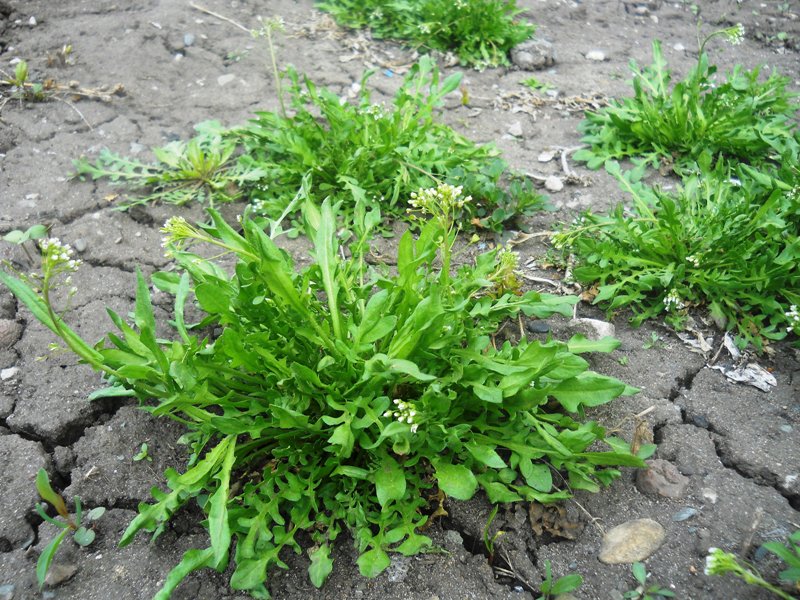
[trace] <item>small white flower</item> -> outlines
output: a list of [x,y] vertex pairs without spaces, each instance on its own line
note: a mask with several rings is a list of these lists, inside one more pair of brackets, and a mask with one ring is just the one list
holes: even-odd
[[671,290],[664,299],[663,301],[665,308],[665,310],[669,311],[673,310],[680,310],[685,308],[685,304],[675,290]]
[[789,310],[785,314],[789,322],[789,326],[787,328],[787,332],[790,333],[794,332],[800,334],[800,311],[798,311],[798,307],[795,305],[791,305]]
[[745,33],[745,28],[740,22],[736,26],[732,27],[725,31],[725,34],[729,42],[733,45],[739,45],[743,41]]

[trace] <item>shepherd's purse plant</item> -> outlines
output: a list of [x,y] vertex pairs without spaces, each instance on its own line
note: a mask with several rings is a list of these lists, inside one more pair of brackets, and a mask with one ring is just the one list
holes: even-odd
[[743,343],[749,342],[760,348],[769,340],[778,340],[800,330],[795,307],[800,304],[800,177],[786,172],[785,182],[740,166],[735,177],[721,161],[714,167],[708,155],[700,159],[699,171],[672,193],[641,184],[642,169],[623,172],[614,160],[606,164],[607,171],[616,177],[630,199],[626,206],[621,204],[608,216],[586,213],[552,239],[555,245],[577,262],[572,274],[577,281],[600,286],[593,302],[602,304],[611,312],[627,307],[633,310],[632,322],[638,325],[646,319],[664,317],[669,324],[681,329],[693,307],[706,309],[720,328],[734,331]]
[[[583,419],[583,410],[635,391],[620,381],[591,372],[580,352],[613,350],[615,340],[589,341],[577,335],[567,342],[504,341],[495,333],[504,320],[569,313],[577,299],[519,291],[514,253],[503,249],[490,250],[453,272],[456,212],[471,200],[458,188],[446,184],[416,193],[412,205],[418,217],[429,216],[416,239],[406,232],[399,241],[395,271],[367,265],[368,238],[381,215],[357,202],[352,233],[337,232],[338,205],[326,199],[319,207],[308,197],[308,184],[299,194],[306,231],[313,243],[313,264],[299,270],[275,242],[283,227],[273,220],[266,231],[245,213],[240,234],[211,209],[211,224],[193,225],[175,216],[164,225],[166,250],[180,270],[153,275],[158,287],[174,294],[174,340],[159,338],[148,283],[139,273],[133,322],[108,311],[119,333],[109,333],[105,341],[89,346],[69,327],[53,305],[52,288],[78,266],[65,244],[44,240],[42,272],[37,278],[0,270],[0,280],[83,361],[104,374],[110,385],[107,395],[135,395],[147,412],[184,423],[192,452],[186,472],[165,471],[167,490],[153,489],[154,503],[144,504],[120,540],[124,546],[141,530],[158,536],[181,507],[195,501],[204,512],[210,546],[189,550],[168,576],[156,598],[164,600],[189,572],[206,567],[222,570],[235,563],[230,586],[267,599],[267,571],[284,566],[282,549],[301,551],[298,533],[307,533],[310,581],[320,587],[332,571],[331,544],[346,530],[356,546],[361,574],[372,578],[390,565],[390,552],[413,555],[432,546],[422,528],[428,523],[428,498],[434,491],[464,501],[482,489],[493,503],[524,501],[550,502],[569,497],[573,489],[595,491],[619,476],[618,465],[643,466],[624,440],[607,436],[600,425]],[[193,251],[193,244],[209,244],[235,263],[227,269]],[[193,326],[186,321],[198,308],[203,318]]]
[[275,219],[282,214],[306,175],[311,175],[310,192],[318,204],[328,195],[341,202],[340,214],[351,221],[356,200],[379,206],[383,214],[406,218],[406,201],[414,191],[444,182],[461,186],[475,200],[459,211],[458,219],[473,228],[501,231],[505,222],[544,207],[544,201],[526,178],[511,171],[492,145],[479,146],[437,121],[436,112],[446,95],[457,88],[462,77],[459,72],[442,80],[434,60],[424,56],[410,71],[390,107],[372,102],[367,84],[370,73],[365,74],[356,104],[350,103],[326,88],[319,88],[290,67],[284,72],[286,110],[259,113],[249,124],[226,131],[215,121],[197,125],[198,135],[187,143],[174,142],[153,151],[158,162],[149,164],[116,155],[105,149],[93,163],[85,158],[76,162],[76,175],[109,180],[126,186],[135,192],[147,190],[127,204],[161,201],[178,204],[203,200],[212,205],[244,197],[253,204],[254,212]]
[[454,53],[462,64],[482,68],[509,64],[508,53],[513,47],[530,38],[536,29],[533,24],[517,18],[523,11],[517,7],[516,0],[404,0],[389,2],[378,0],[321,0],[316,7],[331,14],[339,24],[353,28],[369,28],[373,37],[404,40],[421,52],[434,50]]
[[599,168],[608,160],[638,157],[654,165],[662,161],[680,171],[692,166],[703,153],[711,153],[714,159],[722,157],[734,162],[744,162],[757,167],[767,164],[796,162],[800,156],[800,136],[797,129],[798,96],[786,90],[790,79],[773,71],[765,80],[758,69],[744,72],[738,64],[724,81],[717,81],[716,66],[709,62],[706,45],[714,37],[721,36],[738,45],[745,32],[741,24],[711,33],[701,44],[697,61],[685,78],[671,87],[672,76],[657,40],[652,43],[653,64],[642,69],[632,62],[634,96],[616,101],[596,112],[588,112],[580,128],[589,147],[575,152],[575,159],[586,161],[590,168]]

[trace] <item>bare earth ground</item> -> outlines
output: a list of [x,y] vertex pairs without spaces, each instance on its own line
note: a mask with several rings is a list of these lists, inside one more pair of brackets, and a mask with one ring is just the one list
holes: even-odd
[[[775,577],[777,563],[755,550],[764,541],[784,538],[800,526],[800,366],[796,350],[781,344],[764,364],[772,369],[779,384],[768,393],[729,382],[658,323],[632,330],[621,317],[614,323],[623,347],[596,360],[595,368],[641,387],[642,393],[600,410],[592,417],[630,437],[634,427],[628,416],[655,407],[646,417],[659,445],[657,456],[673,463],[689,480],[688,490],[678,500],[642,494],[629,470],[610,489],[566,503],[564,519],[580,523],[572,540],[533,533],[526,504],[502,509],[491,528],[508,532],[498,542],[498,552],[517,578],[497,578],[480,546],[490,509],[485,498],[446,504],[451,517],[432,526],[431,535],[446,552],[395,560],[391,568],[372,581],[359,576],[351,543],[345,538],[337,547],[334,574],[321,591],[308,582],[306,556],[285,556],[291,569],[273,573],[269,587],[275,598],[378,599],[532,598],[549,559],[556,574],[579,573],[586,579],[576,598],[617,599],[634,585],[629,565],[605,565],[597,557],[604,531],[631,519],[650,518],[666,528],[666,542],[646,562],[654,581],[673,590],[679,599],[761,599],[769,596],[736,580],[703,576],[704,557],[710,545],[734,551],[750,548],[749,556],[766,575]],[[265,50],[244,31],[177,0],[9,0],[0,3],[0,68],[13,72],[12,59],[27,59],[35,79],[50,78],[94,88],[122,83],[127,93],[108,102],[81,101],[74,108],[63,102],[4,106],[0,128],[0,233],[44,222],[56,236],[80,249],[85,265],[75,278],[79,289],[69,319],[86,339],[99,339],[110,326],[103,313],[106,305],[124,314],[131,309],[136,264],[150,272],[165,265],[157,227],[172,213],[200,219],[201,208],[148,207],[129,213],[115,211],[113,186],[67,180],[74,158],[106,148],[150,160],[149,147],[191,135],[194,123],[214,117],[228,127],[243,122],[255,110],[276,108],[275,88],[265,69]],[[195,515],[183,515],[152,545],[143,537],[124,549],[115,547],[120,535],[166,467],[181,468],[184,458],[178,426],[153,419],[126,402],[88,402],[85,397],[101,384],[97,376],[65,354],[38,361],[54,338],[0,290],[0,371],[0,599],[127,600],[149,599],[186,549],[208,545]],[[558,89],[558,99],[535,106],[516,96],[529,72],[501,69],[465,73],[470,105],[462,107],[455,93],[442,118],[473,139],[497,143],[513,167],[536,174],[563,174],[558,160],[542,164],[536,159],[544,150],[578,145],[581,98],[627,95],[628,59],[649,63],[651,39],[662,39],[667,59],[680,76],[692,66],[696,44],[695,17],[688,2],[521,0],[540,37],[554,43],[557,62],[534,76]],[[288,32],[277,39],[279,62],[294,64],[318,83],[347,96],[367,65],[379,67],[372,81],[377,100],[388,99],[399,84],[408,52],[395,45],[340,34],[305,0],[204,0],[206,7],[253,28],[256,15],[284,17]],[[738,62],[749,68],[764,64],[789,76],[800,89],[800,1],[697,0],[707,26],[744,23],[748,39],[736,48],[714,43],[711,56],[725,72]],[[34,577],[35,558],[55,532],[35,515],[34,473],[43,466],[68,497],[80,495],[86,506],[110,509],[99,523],[97,540],[86,551],[67,543],[55,560],[56,585],[38,593]],[[605,210],[622,199],[610,177],[570,164],[578,179],[550,198],[559,210],[530,220],[534,230],[547,229],[584,209]],[[191,575],[173,597],[185,599],[244,598],[228,590],[226,574],[203,572]],[[74,63],[60,68],[47,58],[68,42],[74,46]],[[518,246],[525,264],[546,250],[532,241]],[[144,441],[149,445],[152,462],[131,460]],[[553,334],[566,336],[573,324],[552,319]],[[603,318],[596,310],[582,304],[577,316]],[[663,338],[654,348],[643,349],[653,332]],[[606,61],[587,60],[589,50],[603,51]],[[528,267],[529,275],[547,275]]]

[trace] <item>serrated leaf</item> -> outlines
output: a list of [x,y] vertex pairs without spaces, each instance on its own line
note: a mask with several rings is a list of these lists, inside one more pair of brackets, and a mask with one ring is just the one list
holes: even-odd
[[327,544],[323,544],[314,550],[309,552],[309,557],[311,561],[309,568],[309,576],[312,583],[316,588],[321,588],[332,571],[333,565],[333,561],[330,557],[330,549]]
[[212,548],[208,548],[203,550],[195,549],[191,549],[185,552],[180,563],[170,570],[161,589],[156,594],[152,600],[170,600],[172,593],[188,574],[196,570],[213,565],[214,559],[214,552]]

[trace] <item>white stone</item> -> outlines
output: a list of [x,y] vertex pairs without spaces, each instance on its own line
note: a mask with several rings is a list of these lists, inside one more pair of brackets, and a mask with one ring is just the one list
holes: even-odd
[[20,370],[16,367],[11,367],[1,370],[0,371],[0,380],[6,381],[6,380],[10,379],[16,375]]
[[236,75],[232,74],[225,74],[217,77],[217,82],[219,86],[224,86],[232,82],[236,79]]
[[551,175],[546,178],[545,183],[545,188],[549,191],[553,192],[557,192],[561,191],[564,187],[562,180],[559,177]]
[[521,137],[523,134],[523,129],[521,124],[518,120],[510,125],[507,131],[509,135],[516,137]]
[[542,163],[546,163],[550,161],[554,158],[555,154],[555,152],[551,151],[547,151],[540,153],[538,156],[538,161]]
[[607,60],[606,54],[603,51],[594,49],[589,51],[585,54],[585,58],[588,60],[600,62]]

